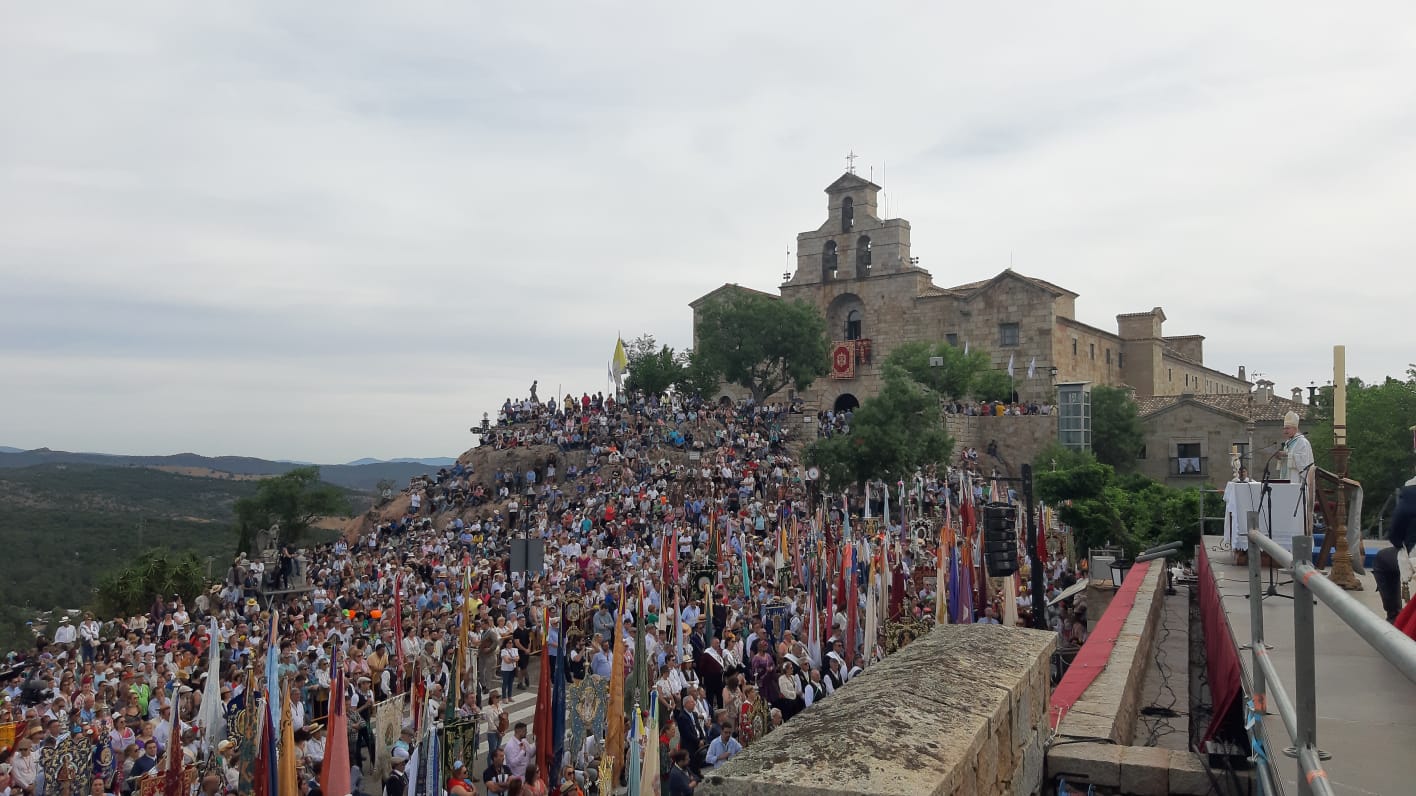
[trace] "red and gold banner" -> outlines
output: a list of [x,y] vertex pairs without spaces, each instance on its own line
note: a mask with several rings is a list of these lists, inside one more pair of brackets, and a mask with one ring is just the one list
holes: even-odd
[[853,379],[855,375],[856,348],[855,341],[838,341],[831,344],[831,366],[830,377],[837,379]]

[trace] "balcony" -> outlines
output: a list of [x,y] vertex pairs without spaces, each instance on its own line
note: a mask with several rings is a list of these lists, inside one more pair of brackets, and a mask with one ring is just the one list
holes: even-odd
[[1174,477],[1204,477],[1209,475],[1207,457],[1182,456],[1182,457],[1170,457],[1169,476]]

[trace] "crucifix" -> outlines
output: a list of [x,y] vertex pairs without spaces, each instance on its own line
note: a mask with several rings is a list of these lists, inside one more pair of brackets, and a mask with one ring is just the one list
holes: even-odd
[[848,173],[854,174],[854,161],[857,157],[851,149],[846,157]]

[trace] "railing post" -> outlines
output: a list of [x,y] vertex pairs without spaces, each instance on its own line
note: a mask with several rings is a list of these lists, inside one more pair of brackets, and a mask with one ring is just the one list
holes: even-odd
[[1294,635],[1294,659],[1296,679],[1294,698],[1296,709],[1296,724],[1298,732],[1292,752],[1298,759],[1297,785],[1300,796],[1311,796],[1313,789],[1304,769],[1303,761],[1298,752],[1307,746],[1317,753],[1315,675],[1314,620],[1313,597],[1305,582],[1307,577],[1323,577],[1312,568],[1312,538],[1304,534],[1293,537]]
[[1261,560],[1263,552],[1251,543],[1248,550],[1249,604],[1251,627],[1251,639],[1252,673],[1254,692],[1253,700],[1257,711],[1262,716],[1266,711],[1267,692],[1265,673],[1259,659],[1265,652],[1262,606],[1263,601]]

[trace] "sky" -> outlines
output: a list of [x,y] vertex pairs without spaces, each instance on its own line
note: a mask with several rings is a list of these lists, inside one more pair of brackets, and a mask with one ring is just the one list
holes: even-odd
[[1331,345],[1346,344],[1349,372],[1368,380],[1405,373],[1411,283],[1403,264],[1416,248],[1416,6],[1409,3],[981,3],[408,3],[142,2],[8,3],[0,44],[0,445],[150,454],[189,451],[332,462],[368,457],[455,455],[476,442],[467,429],[509,396],[602,389],[614,339],[647,333],[680,349],[691,341],[690,300],[728,281],[774,291],[798,233],[824,221],[825,194],[853,150],[857,172],[884,185],[887,215],[911,221],[914,253],[942,286],[988,278],[1008,266],[1078,291],[1078,319],[1112,329],[1116,313],[1166,308],[1166,334],[1206,334],[1206,364],[1233,373],[1240,364],[1287,389],[1332,379]]

